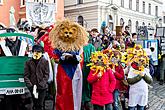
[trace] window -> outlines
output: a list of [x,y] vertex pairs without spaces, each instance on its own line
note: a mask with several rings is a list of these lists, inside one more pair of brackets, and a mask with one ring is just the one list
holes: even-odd
[[109,15],[108,18],[108,25],[110,30],[112,31],[113,29],[113,19],[111,15]]
[[158,21],[160,27],[162,27],[162,20],[161,17]]
[[0,0],[0,4],[3,4],[3,0]]
[[163,16],[163,21],[165,24],[165,16]]
[[136,32],[138,32],[138,29],[139,23],[140,22],[136,21]]
[[49,0],[44,0],[45,3],[49,2],[47,1]]
[[25,4],[25,0],[21,0],[21,6],[24,6]]
[[77,3],[79,4],[83,4],[83,0],[78,0]]
[[129,9],[132,9],[132,0],[129,0]]
[[143,13],[145,13],[145,2],[143,0]]
[[34,2],[39,2],[39,0],[34,0]]
[[122,17],[120,20],[120,26],[124,26],[124,21]]
[[84,18],[82,16],[78,16],[78,23],[83,26],[84,24]]
[[156,23],[156,27],[159,27],[158,23],[157,25]]
[[136,11],[139,11],[139,0],[136,0]]
[[121,0],[121,7],[124,7],[124,0]]
[[132,21],[130,19],[128,22],[128,26],[130,30],[131,33],[132,25]]
[[158,6],[155,6],[155,16],[158,16]]
[[149,2],[148,14],[151,15],[151,4]]

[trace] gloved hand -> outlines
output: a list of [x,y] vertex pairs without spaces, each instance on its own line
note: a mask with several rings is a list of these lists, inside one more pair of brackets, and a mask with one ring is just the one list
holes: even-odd
[[69,53],[63,53],[60,59],[60,63],[63,64],[69,64],[67,63],[72,64],[79,64],[79,62],[81,59],[82,58],[78,55],[73,55]]
[[37,86],[35,84],[33,87],[33,92],[34,98],[38,99],[38,97]]

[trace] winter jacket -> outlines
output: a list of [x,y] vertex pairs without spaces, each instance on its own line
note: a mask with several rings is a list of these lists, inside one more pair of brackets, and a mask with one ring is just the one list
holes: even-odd
[[120,66],[115,66],[115,70],[114,75],[116,79],[116,85],[115,89],[117,89],[121,90],[122,88],[122,80],[124,80],[124,72],[122,66],[118,65]]
[[101,105],[99,106],[104,106],[106,104],[113,103],[113,92],[115,88],[116,82],[116,80],[113,74],[112,75],[112,71],[113,70],[109,69],[105,72],[104,72],[103,76],[100,78],[96,75],[98,74],[92,75],[96,72],[92,70],[91,69],[88,77],[88,79],[87,77],[88,82],[92,84],[92,96],[91,100],[92,104]]
[[49,66],[48,62],[45,58],[41,58],[36,66],[35,61],[34,63],[33,59],[28,60],[25,64],[24,73],[24,79],[26,84],[28,88],[33,87],[35,85],[36,85],[38,89],[45,89],[49,86],[47,84],[49,76]]

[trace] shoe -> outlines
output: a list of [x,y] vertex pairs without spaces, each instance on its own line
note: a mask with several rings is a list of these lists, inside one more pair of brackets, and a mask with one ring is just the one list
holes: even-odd
[[162,85],[163,85],[163,80],[160,80],[159,84]]

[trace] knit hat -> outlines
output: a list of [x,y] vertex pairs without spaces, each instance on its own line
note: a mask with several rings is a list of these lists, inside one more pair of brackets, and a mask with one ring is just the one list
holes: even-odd
[[34,45],[32,48],[32,52],[36,52],[34,51],[39,52],[45,53],[44,52],[44,48],[40,45]]

